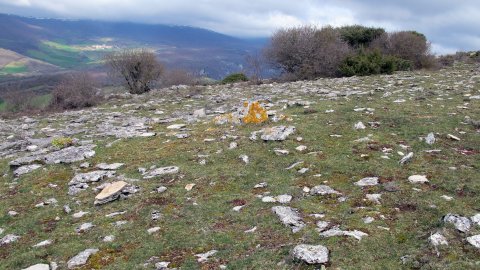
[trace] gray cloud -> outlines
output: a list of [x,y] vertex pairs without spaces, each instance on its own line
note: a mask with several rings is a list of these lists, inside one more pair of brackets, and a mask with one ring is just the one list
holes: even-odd
[[160,23],[197,26],[240,37],[266,37],[279,28],[308,24],[340,26],[350,24],[359,24],[383,27],[390,31],[407,30],[416,30],[425,34],[432,43],[433,50],[438,53],[454,52],[458,50],[480,50],[480,7],[477,0],[461,0],[457,1],[445,0],[400,0],[396,1],[368,0],[345,0],[341,1],[329,0],[322,1],[318,0],[258,0],[253,3],[249,1],[205,0],[178,0],[172,1],[152,0],[0,0],[0,11],[20,15],[84,19],[125,20],[137,22]]

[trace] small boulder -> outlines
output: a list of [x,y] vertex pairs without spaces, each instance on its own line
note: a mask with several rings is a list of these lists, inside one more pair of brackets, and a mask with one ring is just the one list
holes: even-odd
[[312,245],[300,244],[302,245],[297,245],[293,250],[293,257],[298,260],[302,261],[308,264],[320,264],[327,263],[329,259],[329,251],[325,246],[319,245]]

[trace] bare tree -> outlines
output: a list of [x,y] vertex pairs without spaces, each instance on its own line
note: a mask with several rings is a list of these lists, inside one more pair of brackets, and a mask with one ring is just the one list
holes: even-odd
[[164,66],[157,60],[154,52],[146,49],[141,49],[139,50],[126,50],[119,52],[112,53],[107,55],[105,60],[111,71],[111,74],[122,79],[124,83],[131,93],[136,94],[141,94],[150,91],[153,82],[159,79],[164,70]]
[[259,52],[255,52],[255,53],[247,55],[245,58],[246,68],[247,75],[250,77],[250,81],[257,84],[261,82],[263,70],[264,70],[265,62],[264,56],[260,53]]
[[272,37],[269,45],[265,51],[265,55],[269,62],[295,79],[311,79],[319,77],[329,77],[337,75],[338,68],[341,62],[346,59],[352,50],[346,41],[342,40],[339,31],[331,27],[326,27],[319,29],[312,26],[305,26],[305,27],[285,29],[277,31]]
[[196,82],[196,77],[191,73],[183,69],[169,69],[164,72],[161,77],[162,84],[160,84],[164,87],[167,87],[175,85],[194,85]]
[[52,92],[52,98],[50,104],[50,109],[74,109],[94,106],[98,103],[99,99],[96,93],[97,91],[97,84],[95,79],[89,74],[85,72],[66,74],[61,82],[57,84],[57,85]]
[[15,82],[9,85],[8,90],[2,93],[1,99],[5,102],[5,109],[7,112],[14,113],[29,111],[34,109],[32,102],[35,96],[33,92],[24,89],[23,85],[19,82]]

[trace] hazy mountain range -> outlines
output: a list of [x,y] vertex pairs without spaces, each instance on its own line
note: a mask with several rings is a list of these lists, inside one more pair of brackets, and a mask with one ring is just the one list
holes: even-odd
[[[86,20],[70,20],[29,18],[12,15],[0,14],[0,48],[7,49],[0,51],[0,75],[31,72],[42,73],[41,62],[45,63],[45,72],[52,72],[52,65],[60,70],[69,69],[95,69],[101,67],[101,59],[104,54],[117,49],[147,47],[155,50],[162,61],[168,66],[188,69],[194,72],[203,73],[212,78],[220,78],[231,72],[239,71],[244,63],[245,55],[255,52],[265,45],[267,39],[241,39],[199,28],[184,26],[156,25],[125,22],[110,22]],[[21,61],[15,60],[9,63],[6,59],[13,58],[8,50],[24,57]],[[26,63],[35,62],[36,70]]]

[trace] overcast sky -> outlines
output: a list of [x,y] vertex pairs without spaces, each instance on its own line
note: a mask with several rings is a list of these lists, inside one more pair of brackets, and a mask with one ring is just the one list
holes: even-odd
[[0,12],[39,17],[49,17],[79,19],[92,19],[157,23],[194,26],[204,28],[239,37],[266,37],[279,28],[308,24],[340,26],[354,24],[383,27],[389,31],[406,30],[416,30],[425,34],[432,43],[433,51],[437,53],[450,53],[459,50],[480,50],[480,0],[323,0],[256,0],[252,1],[232,0],[0,0]]

